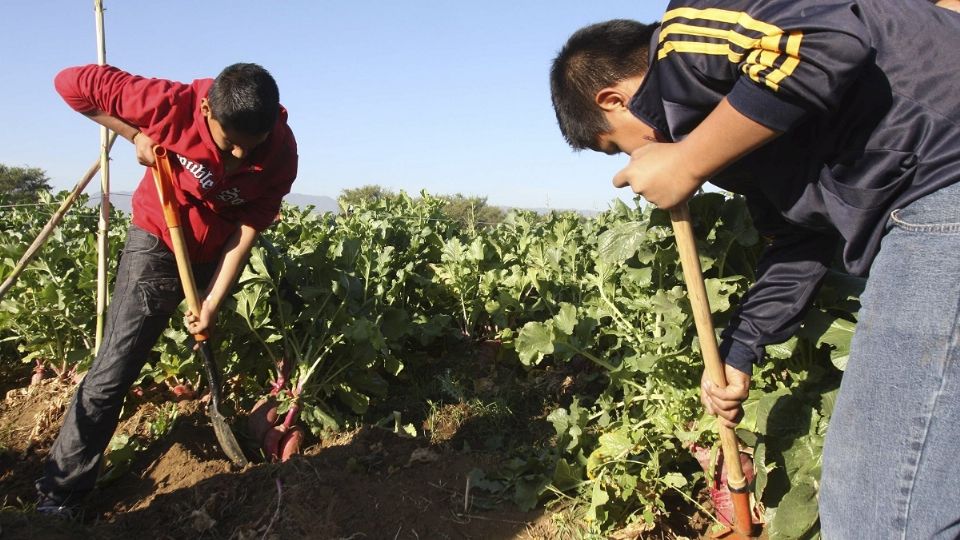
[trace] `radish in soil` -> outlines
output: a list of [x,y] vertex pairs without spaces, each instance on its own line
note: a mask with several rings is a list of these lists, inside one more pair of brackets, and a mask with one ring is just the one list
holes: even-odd
[[[294,425],[300,412],[300,407],[296,400],[302,387],[298,386],[294,391],[294,400],[291,404],[285,416],[283,423],[268,430],[264,438],[263,446],[264,454],[273,462],[280,460],[286,461],[290,456],[299,451],[299,444],[303,436],[302,429]],[[292,437],[298,433],[296,440]]]
[[260,399],[251,410],[247,420],[249,433],[257,441],[263,443],[269,430],[276,426],[279,417],[277,408],[279,403],[277,398],[286,386],[292,366],[288,360],[282,358],[276,362],[277,370],[277,378],[271,382],[271,389],[268,395]]
[[266,433],[276,425],[278,418],[277,408],[278,404],[276,397],[272,395],[260,399],[253,407],[247,419],[248,430],[252,438],[257,441],[263,441]]

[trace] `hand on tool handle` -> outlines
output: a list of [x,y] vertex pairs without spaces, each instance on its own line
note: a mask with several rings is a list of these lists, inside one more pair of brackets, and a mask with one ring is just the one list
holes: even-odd
[[613,179],[614,186],[619,188],[630,187],[633,192],[660,208],[669,209],[684,203],[699,189],[706,179],[690,168],[691,161],[680,144],[674,143],[651,142],[636,149],[630,155],[630,160],[626,167],[617,173]]
[[[156,186],[173,247],[175,257],[188,309],[184,319],[185,326],[194,337],[198,344],[207,340],[214,310],[209,305],[203,309],[197,290],[183,234],[181,230],[179,209],[173,185],[174,176],[166,149],[154,145],[151,149],[154,161],[154,173]],[[146,135],[140,134],[134,138],[139,150],[141,136],[146,139]]]
[[[188,308],[184,316],[184,324],[186,329],[191,335],[198,336],[208,336],[212,334],[216,327],[218,308],[208,299],[204,299],[201,304],[199,316]],[[199,344],[194,347],[195,351]]]
[[135,146],[137,160],[142,165],[152,167],[155,163],[154,149],[157,143],[148,136],[139,130],[133,135],[133,139],[132,141]]
[[751,381],[750,376],[728,365],[724,365],[724,371],[726,382],[726,387],[719,387],[714,383],[706,370],[702,374],[700,389],[700,399],[707,413],[718,417],[719,421],[726,427],[733,428],[739,423],[743,415],[742,403],[748,397]]

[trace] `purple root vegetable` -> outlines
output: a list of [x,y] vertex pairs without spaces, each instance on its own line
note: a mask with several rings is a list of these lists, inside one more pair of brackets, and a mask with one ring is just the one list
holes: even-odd
[[281,425],[275,426],[268,430],[265,436],[264,436],[262,448],[266,457],[270,462],[274,462],[278,461],[281,453],[280,450],[280,445],[281,441],[288,430],[282,423]]
[[299,414],[300,408],[298,402],[292,403],[285,416],[283,423],[268,430],[263,440],[263,447],[264,453],[272,463],[280,460],[284,452],[285,447],[283,442],[285,437],[289,434],[295,431],[301,431],[295,444],[297,449],[299,449],[299,441],[302,441],[303,434],[299,427],[294,425]]
[[293,428],[285,434],[279,444],[280,456],[280,461],[285,462],[291,458],[292,456],[300,453],[301,446],[304,436],[303,430],[298,426]]
[[265,436],[269,430],[275,426],[278,420],[277,407],[278,406],[276,398],[271,396],[263,398],[256,403],[252,409],[247,419],[249,432],[255,441],[263,441]]
[[276,398],[284,389],[287,385],[293,363],[282,357],[276,364],[277,368],[277,377],[271,384],[269,395],[259,400],[252,409],[248,417],[248,430],[254,439],[261,442],[266,449],[265,438],[269,430],[276,426],[279,419],[277,412],[278,402]]
[[276,362],[277,370],[277,379],[271,384],[272,388],[270,394],[271,395],[275,396],[286,386],[289,379],[290,372],[293,366],[293,362],[285,358],[282,358]]
[[36,360],[36,364],[32,372],[31,381],[30,385],[38,385],[44,379],[48,377],[48,371],[45,366],[42,360]]

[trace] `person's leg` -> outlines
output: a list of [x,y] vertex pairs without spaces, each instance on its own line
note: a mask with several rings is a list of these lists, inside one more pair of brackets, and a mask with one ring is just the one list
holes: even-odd
[[116,428],[126,393],[139,375],[148,355],[182,298],[174,257],[160,239],[132,225],[129,230],[117,273],[112,299],[108,311],[103,341],[91,368],[78,387],[45,466],[44,475],[37,483],[38,492],[65,505],[77,501],[93,488],[99,472],[102,455]]
[[938,191],[892,214],[890,231],[884,239],[862,299],[862,306],[849,360],[826,438],[820,498],[822,532],[826,540],[960,538],[960,466],[955,458],[960,437],[960,277],[960,184]]

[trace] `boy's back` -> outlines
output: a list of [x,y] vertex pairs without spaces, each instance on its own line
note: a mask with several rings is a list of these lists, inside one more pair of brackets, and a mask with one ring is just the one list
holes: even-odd
[[960,49],[960,15],[920,0],[864,0],[832,1],[674,0],[665,13],[650,73],[631,105],[636,115],[677,141],[697,126],[725,96],[740,113],[785,134],[714,178],[712,183],[769,204],[793,224],[816,231],[837,230],[845,240],[844,261],[853,273],[865,273],[878,249],[887,213],[960,179],[960,171],[952,165],[960,161],[960,145],[950,144],[959,138],[960,96],[955,90],[960,61],[954,51]]

